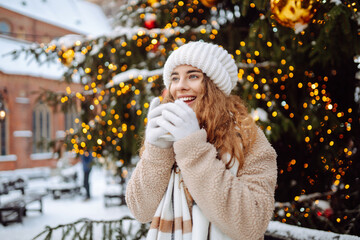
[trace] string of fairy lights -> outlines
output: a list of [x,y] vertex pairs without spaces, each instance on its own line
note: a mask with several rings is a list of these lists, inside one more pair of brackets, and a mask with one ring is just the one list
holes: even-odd
[[[310,81],[305,85],[299,82],[297,88],[306,90],[310,94],[309,102],[304,102],[302,105],[304,109],[314,106],[319,105],[323,106],[326,111],[334,113],[342,123],[338,126],[328,127],[326,123],[329,119],[329,114],[324,114],[322,122],[320,122],[321,127],[313,128],[310,119],[308,115],[303,116],[304,120],[309,123],[304,131],[308,131],[309,135],[304,138],[304,142],[311,148],[312,140],[310,135],[314,135],[319,142],[323,144],[328,144],[329,147],[334,147],[335,142],[335,138],[343,139],[344,137],[343,133],[340,130],[340,134],[336,133],[336,128],[342,128],[349,133],[352,129],[351,124],[353,120],[351,116],[353,109],[348,107],[347,112],[337,111],[338,104],[333,102],[327,93],[326,88],[326,84],[329,79],[327,75],[323,77],[317,77],[318,81]],[[346,170],[351,166],[352,162],[350,159],[345,165],[345,160],[336,158],[335,160],[338,167],[330,166],[331,165],[325,156],[321,156],[322,162],[324,165],[324,169],[335,174],[333,185],[337,187],[340,185],[342,176],[346,175]],[[307,218],[314,206],[310,206],[306,208],[302,207],[300,208],[299,212],[295,211],[296,207],[293,203],[291,207],[281,204],[280,209],[284,210],[283,214],[276,213],[274,217],[280,217],[281,221],[285,223],[290,217],[294,222],[298,222],[295,218],[301,216]],[[294,68],[293,66],[289,66],[290,73],[282,76],[281,82],[294,77],[293,72]],[[347,3],[347,7],[351,9],[355,14],[359,10],[356,2]],[[352,153],[351,147],[344,147],[343,151],[346,157],[350,157]],[[292,168],[291,166],[296,164],[296,159],[292,159],[288,164],[287,171],[291,172]],[[313,80],[315,80],[312,72],[305,71],[304,76]],[[336,222],[340,223],[343,220],[349,219],[346,213],[344,216],[336,218]],[[289,110],[292,108],[284,100],[281,103],[285,110]],[[319,20],[313,19],[312,24],[325,24],[325,20]],[[256,99],[265,99],[266,95],[258,93],[256,95]],[[307,177],[311,185],[316,184],[313,178]],[[294,201],[297,202],[301,199],[299,195],[294,197]],[[278,78],[269,79],[274,83],[279,82]],[[345,184],[342,189],[349,189],[351,185]],[[253,76],[246,78],[250,82],[254,82]],[[266,106],[271,107],[274,102],[268,101]],[[328,217],[329,215],[317,211],[318,216],[326,215]],[[290,118],[294,118],[294,113],[290,111],[289,116]],[[345,198],[346,200],[350,198],[350,194],[345,194]],[[265,79],[261,79],[261,83],[269,82]],[[254,84],[253,86],[255,90],[258,89],[258,85]],[[283,59],[281,62],[282,66],[287,62]],[[276,117],[277,113],[274,111],[271,116]],[[303,168],[308,168],[309,164],[305,163]],[[306,190],[302,189],[300,194],[305,194]],[[331,193],[328,193],[327,199],[331,199]],[[254,73],[258,75],[258,70],[254,68]],[[285,86],[281,84],[280,89],[284,90]],[[285,170],[281,169],[278,173],[282,174]],[[281,74],[281,69],[278,69],[276,73]],[[278,99],[281,97],[277,94],[274,98]],[[301,35],[305,35],[305,31],[301,31]],[[315,206],[317,205],[319,200],[315,200]],[[303,42],[299,41],[298,44],[301,46]],[[285,24],[289,27],[289,22]],[[311,133],[315,130],[315,134]],[[268,44],[271,48],[271,43]],[[280,19],[275,17],[278,21]]]
[[[169,43],[170,49],[174,49],[190,40],[205,39],[215,40],[220,33],[219,24],[215,19],[206,19],[204,7],[200,7],[199,1],[165,1],[149,0],[140,5],[132,6],[127,10],[145,9],[149,6],[154,8],[153,13],[144,11],[139,13],[139,20],[144,22],[144,28],[140,28],[129,38],[120,36],[116,40],[110,39],[103,40],[102,45],[111,47],[104,47],[96,54],[95,61],[99,65],[84,65],[83,74],[77,67],[73,68],[73,74],[82,74],[86,79],[90,79],[84,86],[82,92],[74,92],[68,87],[65,94],[61,99],[61,103],[65,104],[71,99],[75,98],[81,102],[89,102],[88,110],[94,117],[88,122],[82,122],[79,117],[75,119],[76,128],[71,128],[66,132],[72,136],[71,141],[74,153],[82,155],[90,145],[93,156],[102,159],[102,150],[109,145],[113,146],[114,151],[120,152],[125,150],[121,145],[124,136],[131,131],[134,138],[138,139],[140,134],[139,127],[147,124],[146,111],[150,103],[140,97],[147,94],[148,88],[157,88],[162,75],[142,76],[135,76],[129,75],[129,80],[114,84],[113,79],[119,74],[125,73],[132,68],[130,61],[142,51],[155,55],[156,62],[150,61],[153,67],[161,68],[168,51],[164,45]],[[291,119],[300,118],[304,121],[303,136],[302,142],[310,149],[317,144],[323,144],[331,148],[337,148],[336,143],[338,139],[343,139],[346,132],[351,133],[353,124],[352,108],[341,111],[337,103],[333,101],[327,90],[327,86],[331,73],[327,76],[317,76],[311,71],[299,72],[291,61],[287,61],[288,49],[284,46],[279,46],[282,57],[270,75],[266,75],[268,66],[262,67],[260,59],[266,59],[267,50],[254,50],[245,40],[239,42],[233,53],[235,59],[250,67],[246,69],[240,67],[238,75],[240,82],[250,84],[252,90],[246,98],[262,102],[269,115],[269,123],[264,127],[266,131],[271,132],[274,126],[270,123],[281,117]],[[294,5],[296,1],[270,0],[272,13],[270,16],[272,32],[278,32],[278,24],[295,29],[300,17],[303,25],[310,24],[324,25],[329,19],[328,15],[312,19],[320,4],[327,2],[326,0],[309,1],[309,5],[304,7]],[[52,45],[46,46],[45,52],[58,52],[59,61],[69,68],[77,65],[77,53],[87,58],[94,49],[94,45],[99,44],[95,41],[76,41],[72,47],[67,48],[63,46]],[[334,174],[333,186],[339,187],[346,172],[352,164],[350,158],[354,152],[350,145],[340,150],[344,153],[345,158],[328,159],[325,155],[320,157],[324,170]],[[299,216],[306,218],[311,215],[312,206],[302,207],[297,212],[294,206],[285,205],[281,206],[285,214],[275,213],[284,222]],[[297,106],[293,106],[288,100],[289,89],[287,83],[296,79],[306,79],[297,83],[297,89],[308,94],[306,100]],[[156,19],[158,11],[163,6],[164,13],[172,16],[170,21],[160,30],[156,29]],[[258,32],[257,38],[263,41],[265,48],[271,51],[277,44],[266,38],[262,32]],[[126,101],[121,111],[110,104],[109,95],[115,99],[123,97]],[[279,174],[292,171],[295,165],[299,163],[298,159],[290,158],[287,166],[283,169],[279,169]],[[344,5],[354,13],[358,15],[359,3],[355,1],[344,1]],[[217,1],[209,0],[201,0],[202,4],[213,12],[217,12]],[[303,44],[301,38],[309,34],[306,29],[301,28],[298,35],[294,40],[300,48]],[[293,17],[287,7],[280,8],[281,4],[300,8],[300,16]],[[321,108],[321,121],[315,124],[312,118],[311,111]],[[198,24],[194,34],[184,37],[186,26]],[[294,203],[301,201],[301,196],[306,194],[306,189],[301,189],[299,193],[294,196]],[[329,119],[335,115],[340,124],[336,125],[329,124]],[[312,176],[307,176],[307,181],[312,185],[316,184],[316,180]],[[295,110],[300,105],[305,115],[298,116]],[[349,217],[345,214],[335,220],[339,223]],[[135,123],[130,122],[133,115],[142,121]],[[184,11],[188,12],[184,18],[179,18],[179,13]],[[310,167],[311,162],[305,162],[302,167],[306,169]],[[254,2],[250,2],[248,7],[253,8],[257,7]],[[351,185],[347,184],[341,187],[348,190]],[[119,158],[119,162],[124,165],[125,159]],[[170,8],[166,7],[170,2],[174,5]],[[118,56],[123,57],[122,61],[117,61]],[[350,199],[349,195],[345,193],[345,199]],[[330,192],[326,199],[332,198]],[[260,17],[264,18],[264,14],[260,13]],[[259,120],[258,116],[254,116],[255,120]],[[93,141],[93,145],[88,144]]]
[[[319,83],[315,83],[311,84],[310,81],[308,87],[311,89],[310,96],[314,97],[310,104],[315,105],[320,99],[327,104],[325,108],[334,112],[336,112],[336,103],[333,105],[330,98],[326,94],[326,89],[318,90]],[[149,40],[150,44],[146,47],[146,51],[152,51],[159,42],[165,43],[169,40],[163,35],[160,36],[160,42],[157,38],[157,34],[153,35],[151,39],[148,37],[141,39],[137,36],[145,36],[145,31],[139,31],[137,35],[134,35],[132,39],[137,41],[137,46],[140,47]],[[272,83],[284,82],[286,79],[294,77],[293,66],[289,66],[289,72],[280,77],[280,79],[276,77],[269,80],[262,78],[260,82],[263,84]],[[61,54],[61,62],[68,66],[73,62],[75,53],[73,49],[58,52]],[[122,89],[117,91],[118,95],[124,94],[131,89],[131,85],[126,85],[122,83],[118,86]],[[91,86],[93,93],[97,93],[96,83],[94,82],[89,86],[85,85],[84,90],[88,91]],[[256,64],[256,60],[251,58],[252,54],[250,53],[246,53],[247,63]],[[101,80],[104,70],[103,66],[99,66],[97,76],[97,80]],[[81,53],[85,55],[91,50],[91,46],[89,45],[82,49]],[[118,67],[116,64],[111,63],[106,66],[115,72]],[[265,100],[266,96],[264,93],[256,93],[254,97]],[[105,92],[103,90],[99,99],[95,98],[93,104],[98,105],[102,98]],[[347,131],[351,131],[351,123],[352,119],[351,118],[345,123]],[[215,38],[218,31],[212,28],[210,38]],[[252,73],[246,77],[249,82],[254,82],[254,77]],[[284,109],[289,110],[289,105],[283,100],[282,105]],[[354,7],[357,3],[348,4],[348,7],[352,7],[355,13],[358,9]],[[259,68],[254,67],[253,71],[256,76],[260,73]],[[76,93],[78,98],[83,101],[86,99],[80,93]],[[119,68],[122,72],[127,70],[127,65],[125,64]],[[47,51],[54,51],[56,47],[53,45],[48,47]],[[88,74],[91,73],[91,68],[86,68],[84,73]],[[241,79],[244,72],[241,68],[239,71],[239,76]],[[275,103],[271,101],[267,101],[267,106],[270,107]],[[159,78],[159,76],[149,77],[148,81],[154,81],[154,78]],[[256,82],[252,87],[256,90],[260,87]],[[174,24],[165,25],[165,29],[174,27]],[[259,56],[261,52],[255,51],[252,56]],[[271,115],[275,118],[278,113],[274,110]],[[282,69],[278,68],[276,72],[281,76]],[[180,39],[175,39],[175,41],[179,40],[184,43],[187,41],[184,38]],[[345,113],[339,112],[337,117],[343,117]],[[126,56],[130,57],[132,53],[128,49]],[[103,53],[99,53],[97,58],[101,59],[103,57]],[[241,51],[239,49],[235,51],[236,55],[240,55]],[[282,59],[280,64],[285,65],[286,64],[286,60]],[[280,89],[284,91],[286,86],[281,84]],[[182,6],[185,4],[180,0],[177,5]],[[199,31],[205,35],[206,31],[204,28]],[[82,43],[79,41],[74,44],[79,47]],[[270,48],[273,44],[268,40],[267,44]],[[299,89],[304,87],[302,83],[298,83]],[[110,51],[115,54],[117,49],[113,48]],[[281,95],[275,94],[275,99],[279,99]],[[305,137],[305,143],[310,141],[309,137]],[[245,46],[246,42],[240,42],[240,46]],[[127,43],[123,42],[121,47],[126,47]],[[68,97],[63,97],[62,102],[66,101]],[[294,114],[290,112],[289,117],[293,118]],[[110,92],[114,93],[115,88],[111,88]],[[305,103],[303,105],[305,109],[309,105]],[[137,88],[136,95],[141,94]],[[320,138],[320,142],[324,142],[324,138]],[[307,130],[311,130],[311,125],[309,125]],[[351,113],[352,109],[348,108],[348,112]],[[327,82],[327,77],[324,77],[324,81]],[[330,142],[329,145],[332,146],[334,142]],[[143,13],[139,18],[144,18]],[[193,1],[195,5],[199,2]],[[305,73],[306,76],[312,73]],[[326,85],[322,85],[323,88],[326,88]],[[321,99],[319,93],[323,94],[322,95]],[[160,51],[164,52],[165,48]],[[260,34],[258,38],[262,38]],[[285,47],[281,48],[285,51]],[[348,154],[352,154],[350,150]]]

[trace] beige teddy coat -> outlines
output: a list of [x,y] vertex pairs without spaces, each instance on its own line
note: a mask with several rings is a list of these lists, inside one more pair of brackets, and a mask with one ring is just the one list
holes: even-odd
[[243,167],[235,177],[225,166],[224,162],[217,159],[217,152],[214,146],[207,142],[207,136],[206,131],[202,129],[174,143],[173,147],[168,149],[162,149],[145,142],[145,148],[127,186],[126,195],[126,202],[134,217],[141,222],[150,222],[167,188],[172,168],[176,160],[177,164],[181,170],[184,182],[194,200],[211,223],[215,224],[222,232],[233,239],[250,240],[263,239],[265,231],[272,216],[274,207],[274,194],[277,176],[276,153],[262,131],[258,128],[256,139],[246,155]]

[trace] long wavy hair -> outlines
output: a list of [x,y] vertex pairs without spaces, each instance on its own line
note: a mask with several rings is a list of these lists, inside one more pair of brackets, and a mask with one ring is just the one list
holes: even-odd
[[[239,162],[239,170],[241,169],[244,163],[244,157],[256,137],[256,125],[247,108],[245,104],[239,96],[233,95],[227,96],[215,85],[211,79],[204,74],[204,87],[201,95],[196,98],[194,109],[198,119],[200,127],[205,129],[207,133],[207,141],[215,146],[217,150],[219,160],[223,154],[229,153],[231,157],[230,161],[226,163],[226,168],[231,168],[237,159]],[[162,103],[173,102],[174,98],[168,90]]]

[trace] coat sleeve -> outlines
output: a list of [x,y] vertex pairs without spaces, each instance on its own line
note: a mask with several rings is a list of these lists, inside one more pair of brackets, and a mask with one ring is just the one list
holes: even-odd
[[171,169],[175,162],[173,148],[166,149],[162,149],[145,142],[145,149],[141,156],[139,161],[127,185],[126,192],[126,203],[135,218],[141,222],[147,222],[151,221],[160,202],[167,188],[171,173]]
[[258,129],[257,136],[249,151],[245,157],[245,163],[238,176],[234,176],[225,166],[224,162],[217,159],[217,153],[215,147],[211,144],[207,142],[207,138],[205,130],[200,130],[179,141],[174,144],[174,149],[176,156],[176,161],[180,169],[185,183],[188,188],[191,195],[206,217],[224,233],[233,239],[262,239],[273,213],[274,205],[274,194],[277,176],[276,153],[266,138],[262,131]]

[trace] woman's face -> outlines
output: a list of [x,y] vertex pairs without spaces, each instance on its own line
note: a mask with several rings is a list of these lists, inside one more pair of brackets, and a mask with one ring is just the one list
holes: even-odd
[[181,65],[176,67],[171,74],[170,81],[171,79],[170,90],[169,88],[171,94],[175,100],[178,99],[183,101],[193,108],[195,102],[197,98],[203,92],[204,86],[204,75],[200,69],[187,65]]

